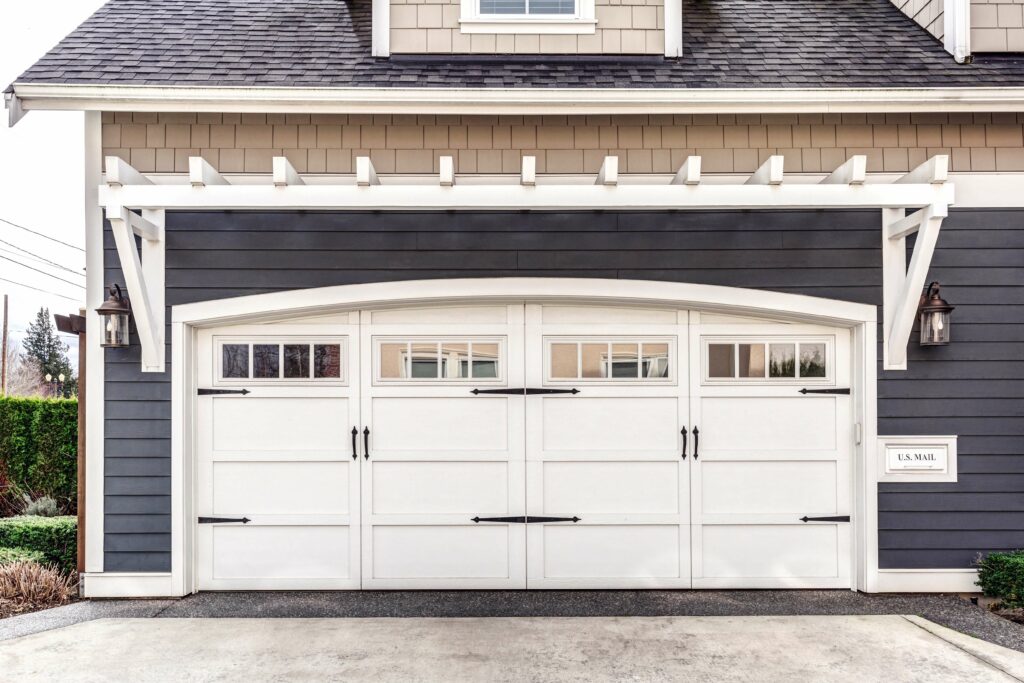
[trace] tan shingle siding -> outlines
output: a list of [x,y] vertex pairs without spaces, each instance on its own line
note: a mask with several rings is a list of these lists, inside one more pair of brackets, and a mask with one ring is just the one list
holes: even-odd
[[905,172],[934,154],[949,154],[953,171],[1024,171],[1024,114],[841,114],[775,115],[486,116],[202,114],[202,122],[194,115],[107,113],[103,115],[103,155],[120,156],[143,172],[185,172],[189,156],[200,155],[223,172],[270,172],[272,156],[285,156],[302,173],[352,173],[355,156],[369,154],[381,173],[436,173],[439,155],[454,155],[459,173],[516,173],[522,154],[536,155],[538,172],[595,173],[605,155],[619,155],[622,173],[673,172],[687,155],[700,154],[707,173],[752,171],[771,154],[784,154],[788,172],[819,172],[832,170],[853,154],[867,154],[869,171]]

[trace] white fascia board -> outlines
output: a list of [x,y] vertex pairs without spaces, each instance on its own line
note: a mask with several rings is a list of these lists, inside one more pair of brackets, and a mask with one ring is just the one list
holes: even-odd
[[517,210],[527,207],[534,210],[628,210],[795,209],[902,208],[954,204],[953,184],[868,184],[860,186],[830,185],[619,185],[612,190],[604,185],[574,186],[569,193],[564,185],[457,185],[440,190],[436,185],[380,185],[365,187],[354,185],[309,185],[278,187],[255,185],[208,186],[199,190],[185,185],[142,185],[119,187],[99,186],[100,200],[106,206],[120,206],[132,209],[279,210],[475,210]]
[[349,113],[486,114],[641,114],[664,113],[804,113],[1018,111],[1024,109],[1024,87],[986,88],[740,89],[690,88],[643,88],[639,89],[591,88],[310,88],[186,87],[15,83],[15,93],[24,110],[64,110],[300,113],[314,114]]

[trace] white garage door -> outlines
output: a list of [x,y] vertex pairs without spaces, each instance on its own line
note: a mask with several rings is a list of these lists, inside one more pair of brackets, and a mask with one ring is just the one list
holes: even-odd
[[197,581],[200,589],[336,589],[360,587],[359,560],[359,468],[353,452],[351,430],[359,424],[358,377],[358,326],[342,322],[347,315],[329,325],[287,326],[262,325],[200,332],[197,363],[200,386],[196,412],[197,486]]
[[201,589],[342,588],[574,588],[848,587],[850,583],[850,452],[852,447],[848,331],[741,319],[677,310],[525,304],[352,312],[306,324],[264,325],[205,331],[200,335],[197,358],[202,390],[197,404],[198,496],[197,572]]

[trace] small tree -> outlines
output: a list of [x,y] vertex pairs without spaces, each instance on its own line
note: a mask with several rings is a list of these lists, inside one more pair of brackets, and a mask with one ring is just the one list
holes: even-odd
[[40,397],[45,395],[46,391],[44,375],[33,360],[28,358],[21,352],[18,344],[11,344],[8,349],[7,368],[7,395],[14,397]]
[[63,374],[66,378],[59,391],[64,398],[76,395],[77,389],[77,379],[73,374],[67,354],[69,347],[59,338],[51,320],[49,310],[43,306],[38,312],[35,319],[29,326],[23,343],[25,356],[35,364],[39,371],[41,381],[45,381],[45,376],[48,374],[55,378]]

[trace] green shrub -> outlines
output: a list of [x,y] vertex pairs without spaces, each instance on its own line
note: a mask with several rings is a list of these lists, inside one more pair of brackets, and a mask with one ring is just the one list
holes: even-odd
[[0,398],[0,513],[15,514],[24,508],[23,496],[35,500],[46,496],[55,500],[61,512],[71,514],[76,513],[77,455],[77,401],[60,399],[16,398]]
[[0,565],[10,564],[16,562],[26,562],[45,563],[46,561],[44,554],[38,551],[21,548],[6,548],[0,547]]
[[1003,607],[1012,608],[1024,607],[1024,550],[1017,550],[1009,552],[993,552],[978,560],[979,578],[978,584],[986,596],[996,598],[1002,601]]
[[59,515],[58,507],[56,502],[48,496],[44,496],[35,500],[29,500],[26,505],[23,513],[28,516],[55,517]]
[[16,548],[41,552],[46,562],[55,564],[64,572],[71,574],[76,573],[77,559],[77,519],[73,517],[48,517],[20,516],[0,519],[0,548]]

